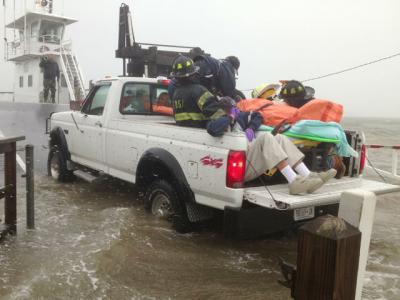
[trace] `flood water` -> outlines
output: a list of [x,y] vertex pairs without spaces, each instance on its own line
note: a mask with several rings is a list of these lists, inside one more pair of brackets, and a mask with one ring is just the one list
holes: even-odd
[[[168,223],[155,219],[145,211],[137,196],[134,185],[111,179],[92,185],[79,181],[69,184],[59,184],[44,175],[44,155],[47,151],[45,143],[41,149],[37,145],[36,200],[36,230],[27,231],[25,225],[25,208],[24,181],[19,176],[18,234],[5,240],[0,246],[0,299],[291,299],[289,290],[278,284],[281,277],[277,260],[278,255],[292,262],[296,260],[296,235],[291,232],[276,236],[247,241],[238,241],[224,238],[218,226],[211,226],[190,234],[178,234],[171,230]],[[400,289],[400,193],[378,197],[367,272],[362,299],[399,299]],[[400,121],[368,120],[347,120],[345,127],[358,127],[364,129],[369,143],[400,144]],[[370,151],[370,161],[377,167],[390,167],[390,161],[388,153]],[[0,171],[4,167],[0,160]]]

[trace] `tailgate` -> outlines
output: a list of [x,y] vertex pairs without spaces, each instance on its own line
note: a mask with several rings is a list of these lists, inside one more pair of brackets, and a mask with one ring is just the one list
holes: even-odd
[[246,188],[244,194],[245,200],[263,207],[272,208],[278,208],[279,202],[283,203],[287,205],[286,209],[291,209],[314,206],[331,204],[339,202],[342,192],[352,189],[361,189],[373,192],[378,195],[388,193],[400,191],[400,186],[361,178],[343,178],[339,180],[334,179],[330,181],[318,190],[312,194],[296,195],[290,195],[287,184],[283,184],[268,186],[269,190],[273,196],[274,200],[264,186],[258,187]]

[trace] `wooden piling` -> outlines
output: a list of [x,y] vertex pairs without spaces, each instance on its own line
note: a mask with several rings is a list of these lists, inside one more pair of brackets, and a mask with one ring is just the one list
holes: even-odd
[[16,185],[16,142],[26,139],[22,136],[17,136],[19,137],[0,138],[0,154],[4,154],[4,176],[5,186],[0,189],[0,200],[3,196],[5,200],[4,207],[5,223],[0,230],[0,238],[4,236],[4,234],[9,233],[15,234],[17,229],[17,208]]
[[9,232],[16,233],[16,224],[17,216],[16,209],[17,211],[16,194],[16,143],[9,143],[10,150],[4,153],[5,158],[4,162],[5,164],[4,168],[5,176],[5,185],[6,189],[5,198],[5,223],[8,228]]
[[26,219],[28,229],[35,229],[34,196],[34,149],[33,145],[26,145],[25,150],[26,156],[25,154],[26,164]]
[[297,300],[353,300],[356,292],[358,266],[360,250],[361,234],[359,230],[343,220],[332,216],[327,215],[316,219],[308,223],[299,229],[298,240],[298,247],[297,268],[294,286],[294,298]]

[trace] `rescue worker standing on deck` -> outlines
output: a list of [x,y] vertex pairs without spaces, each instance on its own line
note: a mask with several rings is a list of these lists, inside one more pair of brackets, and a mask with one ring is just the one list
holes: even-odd
[[44,97],[44,102],[48,101],[49,90],[51,93],[51,102],[55,104],[56,84],[56,78],[58,82],[59,80],[60,74],[59,67],[56,61],[55,60],[53,55],[47,55],[49,56],[44,56],[42,57],[39,65],[42,70],[43,74],[43,85],[44,91],[43,89]]

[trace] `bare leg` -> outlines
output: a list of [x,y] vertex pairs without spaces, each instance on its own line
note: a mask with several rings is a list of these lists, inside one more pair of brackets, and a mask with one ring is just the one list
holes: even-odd
[[280,171],[286,167],[287,165],[288,167],[288,164],[286,160],[282,160],[284,161],[279,162],[277,166],[276,166],[278,169]]

